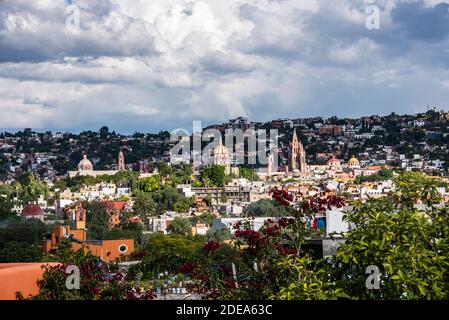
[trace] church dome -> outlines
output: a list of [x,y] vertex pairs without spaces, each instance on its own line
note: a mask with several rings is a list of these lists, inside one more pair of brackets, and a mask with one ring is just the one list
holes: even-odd
[[22,216],[27,217],[36,216],[40,216],[44,214],[41,208],[38,206],[34,204],[29,204],[24,208],[22,212]]
[[331,159],[328,161],[328,165],[331,166],[338,166],[342,163],[337,159],[336,160],[335,155],[333,155]]
[[348,162],[348,165],[352,167],[353,166],[359,166],[360,164],[359,160],[353,156]]
[[214,149],[214,156],[229,156],[229,152],[227,148],[222,144],[218,144]]
[[87,159],[87,154],[84,154],[83,159],[79,162],[78,166],[78,170],[81,171],[93,171],[93,165],[90,160]]
[[219,144],[214,148],[213,157],[213,162],[215,165],[224,166],[226,171],[225,170],[226,174],[230,174],[231,158],[230,154],[228,150],[223,144]]

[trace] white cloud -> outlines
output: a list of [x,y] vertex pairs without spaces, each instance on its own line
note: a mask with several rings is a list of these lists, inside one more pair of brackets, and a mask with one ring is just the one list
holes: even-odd
[[[448,90],[419,90],[421,81],[435,84],[436,79],[446,79],[444,72],[449,64],[441,48],[447,48],[448,40],[423,44],[407,36],[393,19],[392,14],[400,0],[380,0],[382,28],[377,31],[366,30],[364,3],[356,0],[327,1],[267,0],[105,0],[101,1],[73,0],[81,8],[81,32],[75,35],[65,28],[65,0],[3,0],[0,5],[0,111],[4,115],[0,120],[0,127],[71,128],[95,128],[104,124],[131,132],[136,129],[147,130],[178,127],[194,119],[215,122],[242,115],[261,120],[290,116],[346,114],[360,115],[371,111],[388,112],[397,107],[404,111],[418,109],[417,102],[435,104],[445,102],[449,96]],[[431,8],[441,1],[426,0],[425,4]],[[448,86],[444,81],[435,87]]]

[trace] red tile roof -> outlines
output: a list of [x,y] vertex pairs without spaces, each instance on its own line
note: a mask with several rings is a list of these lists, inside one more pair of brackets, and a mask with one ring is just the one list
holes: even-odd
[[123,211],[127,203],[128,202],[126,202],[108,201],[106,203],[105,201],[106,208],[109,210],[119,211]]
[[32,204],[28,205],[22,210],[22,215],[25,216],[37,216],[44,215],[43,211],[39,206]]

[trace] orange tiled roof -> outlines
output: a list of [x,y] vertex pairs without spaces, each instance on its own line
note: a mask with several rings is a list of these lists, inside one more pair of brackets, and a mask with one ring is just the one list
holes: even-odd
[[126,206],[127,202],[110,201],[106,201],[105,204],[107,208],[107,209],[116,211],[120,211],[124,210],[125,206]]

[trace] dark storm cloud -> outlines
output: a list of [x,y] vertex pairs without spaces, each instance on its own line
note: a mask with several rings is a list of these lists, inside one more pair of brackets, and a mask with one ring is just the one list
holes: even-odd
[[[66,19],[71,13],[65,13],[66,7],[64,1],[54,1],[53,5],[47,7],[35,5],[39,2],[6,0],[0,3],[0,62],[38,62],[61,59],[67,56],[78,57],[98,57],[107,56],[111,57],[144,56],[152,55],[157,53],[154,48],[153,39],[148,36],[143,22],[115,12],[116,7],[109,1],[76,2],[80,11],[80,31],[76,33],[69,30],[66,26]],[[135,37],[138,33],[141,37]]]
[[440,3],[433,7],[425,7],[422,2],[401,2],[392,10],[392,20],[398,27],[397,31],[401,32],[407,36],[411,40],[417,40],[427,42],[442,41],[447,39],[449,35],[449,4],[445,3]]
[[71,33],[65,26],[67,0],[0,0],[0,128],[15,122],[17,127],[95,129],[105,125],[127,132],[136,130],[147,131],[185,126],[192,120],[201,120],[206,124],[224,121],[231,117],[246,116],[258,121],[287,117],[344,115],[354,116],[395,111],[399,113],[419,111],[428,104],[446,107],[449,100],[449,5],[435,1],[375,0],[380,10],[381,25],[379,30],[366,29],[365,1],[358,0],[258,0],[71,0],[72,4],[80,8],[80,33]]

